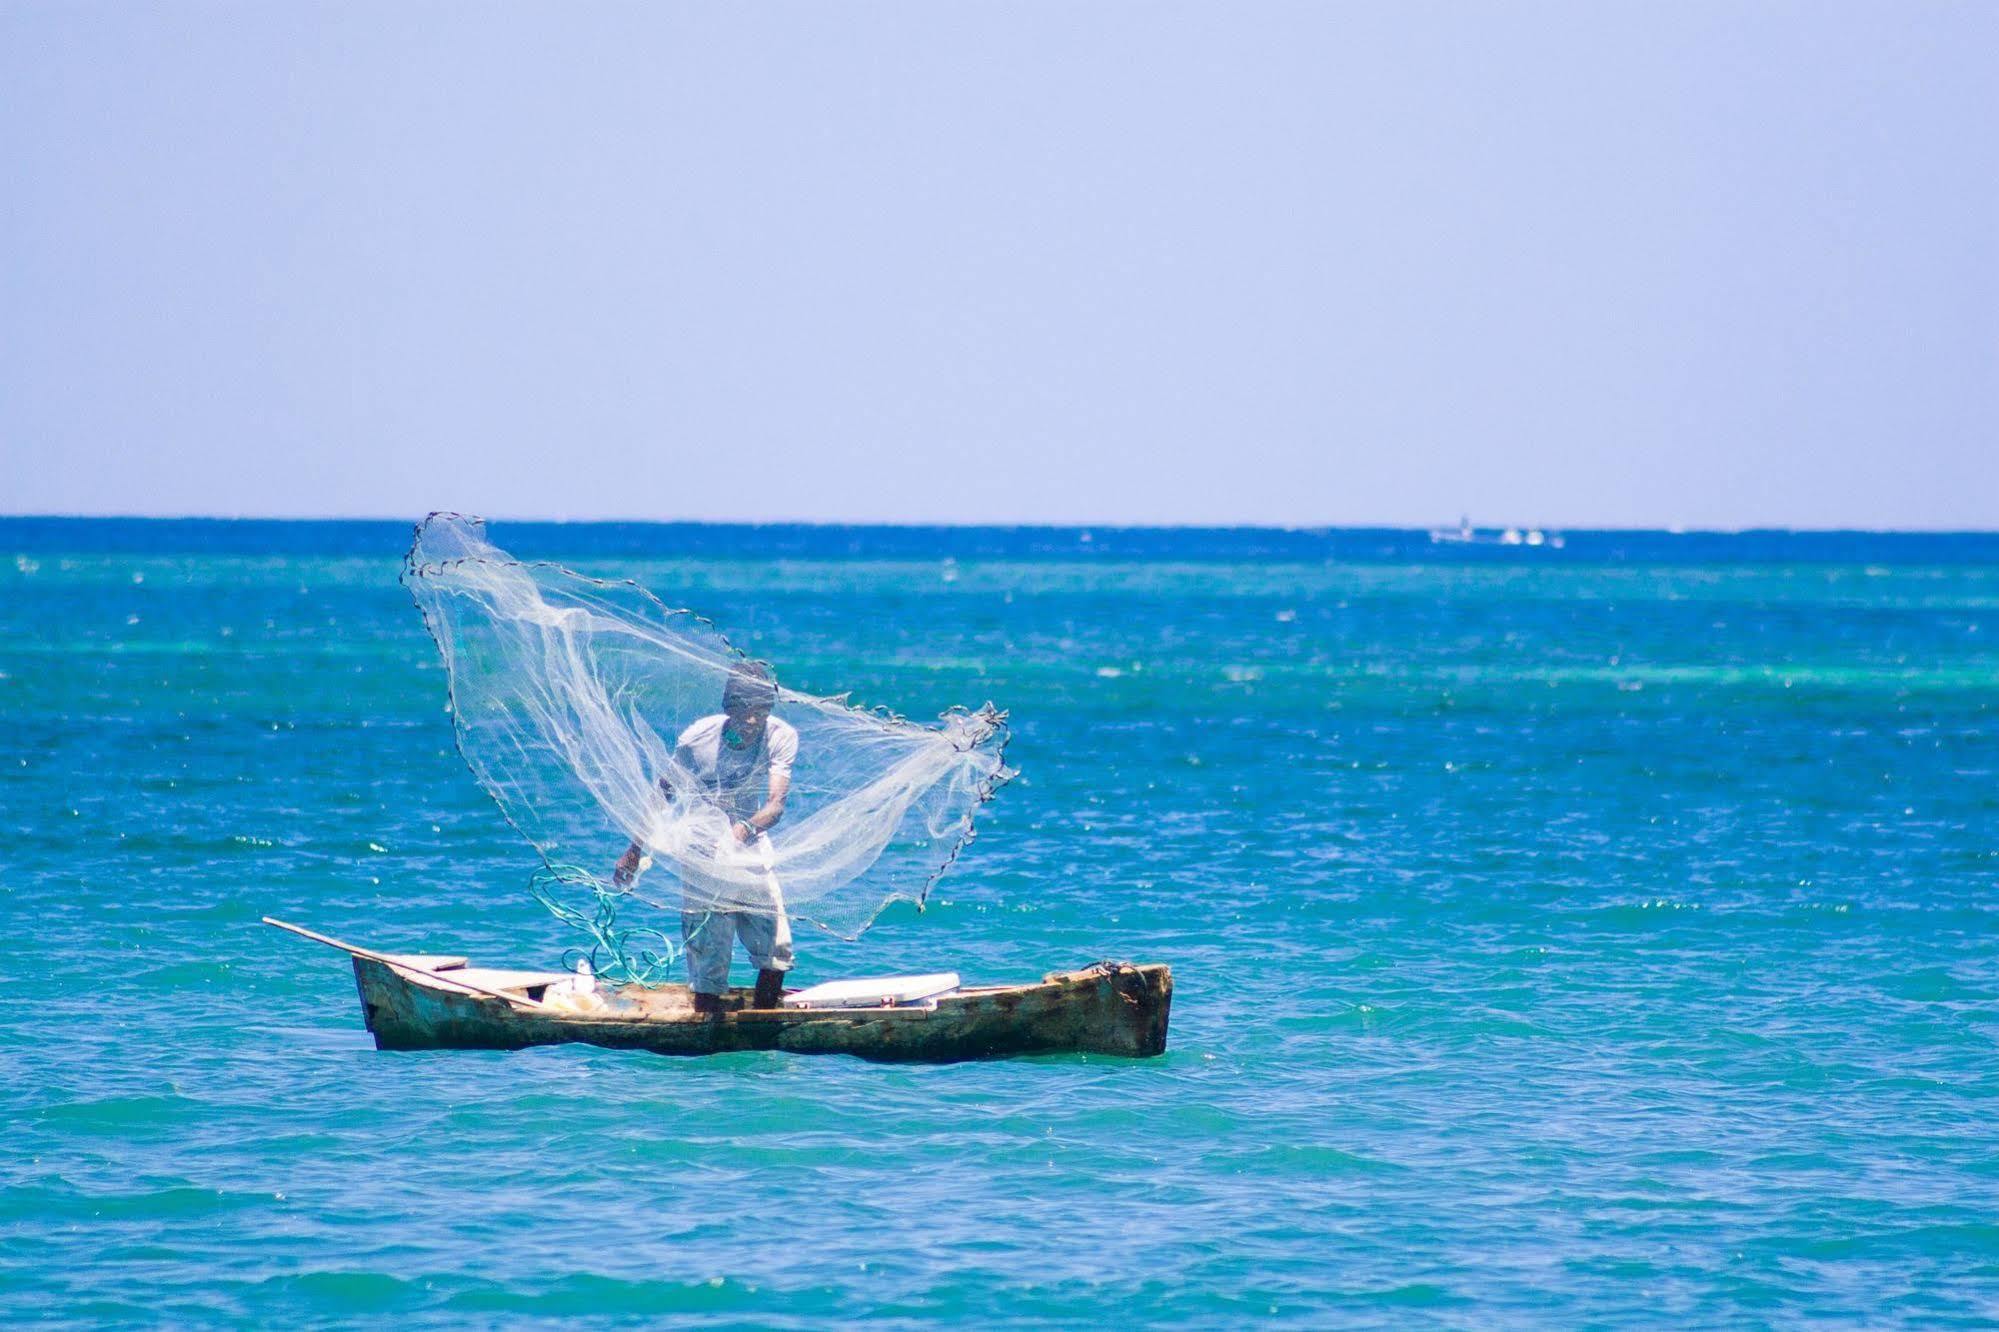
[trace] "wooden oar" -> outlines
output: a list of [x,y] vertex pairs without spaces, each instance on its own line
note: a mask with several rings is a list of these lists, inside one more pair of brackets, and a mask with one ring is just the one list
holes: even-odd
[[261,918],[263,923],[365,959],[417,974],[446,985],[542,1010],[550,1006],[520,994],[514,994],[480,985],[470,981],[449,976],[412,964],[395,956],[352,945],[293,924],[266,916]]

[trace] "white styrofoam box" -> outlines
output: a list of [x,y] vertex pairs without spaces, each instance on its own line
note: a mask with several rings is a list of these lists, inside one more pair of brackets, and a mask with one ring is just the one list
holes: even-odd
[[783,1002],[786,1007],[811,1009],[884,1007],[916,1003],[935,998],[958,988],[961,980],[957,973],[938,973],[928,975],[867,978],[823,983],[785,996]]

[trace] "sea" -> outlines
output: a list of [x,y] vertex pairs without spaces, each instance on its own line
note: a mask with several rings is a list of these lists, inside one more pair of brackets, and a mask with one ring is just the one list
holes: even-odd
[[1563,532],[1561,546],[1454,543],[1403,530],[998,529],[495,523],[492,538],[516,554],[639,582],[710,617],[790,684],[921,717],[989,701],[1011,713],[1017,771],[924,911],[898,904],[857,942],[801,937],[797,982],[942,969],[991,984],[1109,959],[1171,963],[1176,983],[1168,1053],[908,1067],[762,1052],[692,1060],[567,1046],[520,1052],[376,1052],[344,956],[259,923],[269,913],[366,946],[544,967],[581,941],[528,895],[535,860],[456,756],[440,662],[397,575],[410,523],[2,519],[0,538],[0,1315],[25,1324],[818,1327],[851,1320],[878,1326],[1989,1326],[1999,1319],[1999,534]]

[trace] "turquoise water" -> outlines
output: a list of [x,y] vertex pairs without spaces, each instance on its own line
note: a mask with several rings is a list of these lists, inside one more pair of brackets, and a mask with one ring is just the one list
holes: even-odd
[[390,525],[0,523],[0,1109],[0,1312],[95,1321],[515,1323],[545,1318],[738,1324],[1285,1320],[1358,1324],[1983,1323],[1999,1315],[1999,538],[1573,536],[1563,552],[1436,549],[1409,534],[972,533],[495,526],[515,552],[633,576],[712,615],[796,684],[922,715],[988,698],[1013,711],[1020,773],[927,913],[897,907],[858,945],[807,939],[800,979],[917,968],[1003,981],[1107,957],[1170,961],[1178,981],[1169,1055],[1145,1063],[1071,1057],[923,1069],[757,1054],[688,1062],[567,1047],[512,1054],[374,1052],[342,957],[257,924],[269,912],[363,943],[543,965],[574,941],[525,896],[530,857],[456,760],[432,648],[394,577],[405,529]]

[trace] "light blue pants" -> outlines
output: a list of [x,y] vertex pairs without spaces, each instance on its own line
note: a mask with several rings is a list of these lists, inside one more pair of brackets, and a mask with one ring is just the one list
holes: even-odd
[[772,915],[747,912],[702,911],[682,911],[683,938],[690,988],[697,993],[719,995],[728,990],[728,975],[735,939],[740,938],[752,961],[759,970],[788,971],[794,962],[788,940],[780,947],[777,938],[777,921]]

